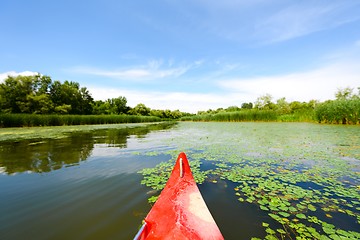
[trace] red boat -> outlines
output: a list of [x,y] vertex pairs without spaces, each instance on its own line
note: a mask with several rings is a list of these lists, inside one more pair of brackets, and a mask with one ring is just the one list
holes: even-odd
[[171,239],[174,240],[178,239],[207,240],[217,240],[224,239],[219,229],[207,207],[192,175],[188,161],[185,153],[180,153],[178,157],[169,179],[165,187],[162,191],[158,199],[146,217],[143,225],[133,240]]

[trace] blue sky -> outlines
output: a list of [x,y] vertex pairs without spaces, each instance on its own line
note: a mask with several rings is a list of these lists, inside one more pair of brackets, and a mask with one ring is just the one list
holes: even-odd
[[86,1],[64,0],[60,1],[42,0],[2,0],[0,4],[0,80],[9,75],[40,73],[51,76],[53,80],[69,80],[78,82],[89,89],[95,99],[102,100],[113,97],[125,96],[132,107],[141,102],[153,109],[167,109],[191,112],[235,105],[240,106],[244,102],[254,102],[257,97],[269,93],[276,99],[284,97],[289,101],[327,100],[333,98],[338,88],[360,87],[360,0],[307,0],[301,1],[279,0],[244,0],[240,1],[190,0],[175,1],[165,0],[143,1],[90,0]]

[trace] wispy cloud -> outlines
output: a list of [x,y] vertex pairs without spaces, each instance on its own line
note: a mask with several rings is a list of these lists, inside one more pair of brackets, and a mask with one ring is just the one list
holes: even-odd
[[[202,1],[177,3],[178,9],[182,9],[183,15],[186,16],[186,21],[200,29],[215,35],[220,38],[234,41],[247,42],[253,44],[268,44],[285,41],[307,35],[316,32],[334,28],[350,22],[356,21],[360,19],[360,15],[358,13],[360,9],[360,2],[356,0],[347,0],[349,1],[337,0],[329,1],[323,0],[315,1],[263,0],[251,1],[253,0],[237,1]],[[186,5],[193,5],[192,8],[183,7]]]
[[262,38],[264,42],[270,43],[275,42],[279,42],[306,35],[316,32],[337,27],[344,24],[355,21],[360,19],[360,15],[358,13],[351,11],[353,7],[359,6],[359,2],[349,1],[315,1],[317,2],[303,1],[290,5],[286,6],[267,16],[255,25],[255,36]]
[[164,61],[152,60],[148,61],[146,65],[125,67],[123,68],[111,70],[98,68],[94,67],[76,67],[69,70],[72,72],[89,75],[93,75],[113,78],[127,80],[135,80],[139,81],[148,80],[154,80],[163,78],[167,77],[171,77],[176,78],[186,73],[192,66],[188,64],[183,64],[175,67],[171,60],[167,65],[162,62]]

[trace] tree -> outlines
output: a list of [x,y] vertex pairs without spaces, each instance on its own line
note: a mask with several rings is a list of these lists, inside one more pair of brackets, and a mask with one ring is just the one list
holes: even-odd
[[319,101],[317,100],[311,100],[307,103],[307,107],[310,109],[315,109],[316,107],[319,103]]
[[253,103],[251,102],[247,103],[242,103],[241,108],[244,109],[252,109],[253,107]]
[[81,104],[80,102],[82,97],[81,96],[79,92],[79,87],[80,87],[79,83],[74,82],[70,81],[65,81],[61,86],[61,100],[62,104],[69,105],[71,105],[71,110],[68,112],[71,114],[80,114],[82,113],[81,108]]
[[39,74],[34,76],[34,90],[32,94],[27,95],[27,103],[29,107],[29,112],[34,113],[46,114],[51,113],[54,111],[54,105],[50,97],[50,87],[52,83],[52,81],[50,77],[45,75],[41,75]]
[[93,114],[124,114],[128,113],[129,109],[130,108],[126,105],[127,103],[126,97],[120,96],[117,98],[110,98],[105,101],[98,100],[98,101],[93,102],[92,106],[93,108]]
[[287,114],[291,112],[291,109],[289,104],[286,100],[284,96],[283,98],[278,99],[276,105],[277,110],[282,114]]
[[3,112],[12,113],[29,113],[30,110],[27,99],[29,95],[36,95],[36,88],[35,81],[38,76],[19,76],[15,77],[9,76],[4,82],[0,84],[1,104],[1,108]]
[[52,82],[51,77],[39,74],[31,76],[21,76],[13,77],[9,76],[4,82],[0,84],[0,104],[1,112],[10,113],[32,113],[39,114],[60,113],[83,114],[92,114],[93,99],[86,87],[80,88],[79,83],[66,81],[63,84],[59,81]]
[[92,105],[93,110],[92,114],[98,115],[102,114],[106,114],[105,103],[105,102],[101,100],[96,100],[98,101],[94,101]]
[[93,110],[93,104],[92,104],[94,100],[93,99],[90,93],[87,89],[86,87],[82,87],[79,92],[80,94],[79,109],[81,114],[92,114]]
[[43,75],[37,74],[39,75],[35,75],[34,85],[35,85],[36,92],[39,94],[50,94],[50,88],[52,84],[52,81],[50,77],[45,75]]
[[163,110],[158,110],[152,109],[150,112],[150,116],[155,116],[161,118],[165,118],[165,111]]
[[93,106],[93,99],[90,93],[85,86],[80,89],[80,84],[76,82],[69,81],[65,81],[63,84],[59,81],[55,81],[50,87],[50,95],[55,107],[55,111],[59,113],[82,114],[91,114]]
[[40,114],[48,114],[53,112],[54,111],[54,107],[53,103],[50,98],[49,95],[45,94],[40,94],[36,95],[27,95],[27,104],[26,102],[27,108],[27,112],[31,113]]
[[239,107],[235,106],[230,106],[224,110],[227,112],[233,112],[238,111],[241,109]]
[[272,101],[273,97],[269,94],[265,94],[257,98],[256,102],[255,103],[255,108],[265,110],[270,110],[275,108],[275,105]]
[[148,108],[142,103],[137,104],[130,112],[133,115],[137,115],[148,116],[150,113],[150,108]]
[[175,110],[171,112],[171,118],[176,119],[178,119],[182,117],[184,115],[179,111],[181,110]]
[[[50,93],[51,99],[54,104],[55,112],[58,113],[64,114],[69,113],[71,112],[72,108],[71,102],[73,98],[71,95],[73,94],[67,91],[67,88],[69,87],[65,87],[60,81],[54,81],[54,82],[50,87]],[[67,98],[69,97],[70,99]]]
[[298,110],[302,108],[301,104],[302,103],[298,101],[294,101],[290,103],[291,112],[293,113]]
[[342,89],[343,88],[338,89],[338,90],[335,94],[336,100],[348,100],[352,98],[353,96],[353,88],[347,87]]
[[126,103],[127,105],[127,99],[124,97],[120,96],[117,98],[112,98],[112,99],[108,101],[111,102],[111,113],[119,114],[126,113],[127,109]]

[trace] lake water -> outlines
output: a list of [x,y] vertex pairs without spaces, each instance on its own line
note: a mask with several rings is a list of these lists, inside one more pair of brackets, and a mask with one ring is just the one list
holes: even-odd
[[339,126],[302,123],[194,123],[186,122],[175,124],[168,123],[142,126],[130,126],[126,128],[90,129],[68,133],[64,136],[55,138],[16,139],[0,142],[0,239],[132,239],[151,207],[147,198],[158,195],[158,191],[141,184],[144,176],[138,172],[146,168],[158,168],[160,163],[168,163],[170,167],[179,152],[186,151],[189,161],[200,162],[200,168],[193,170],[205,177],[199,188],[225,239],[244,239],[272,237],[283,238],[326,236],[332,239],[339,237],[357,238],[360,231],[360,128],[356,126]]

